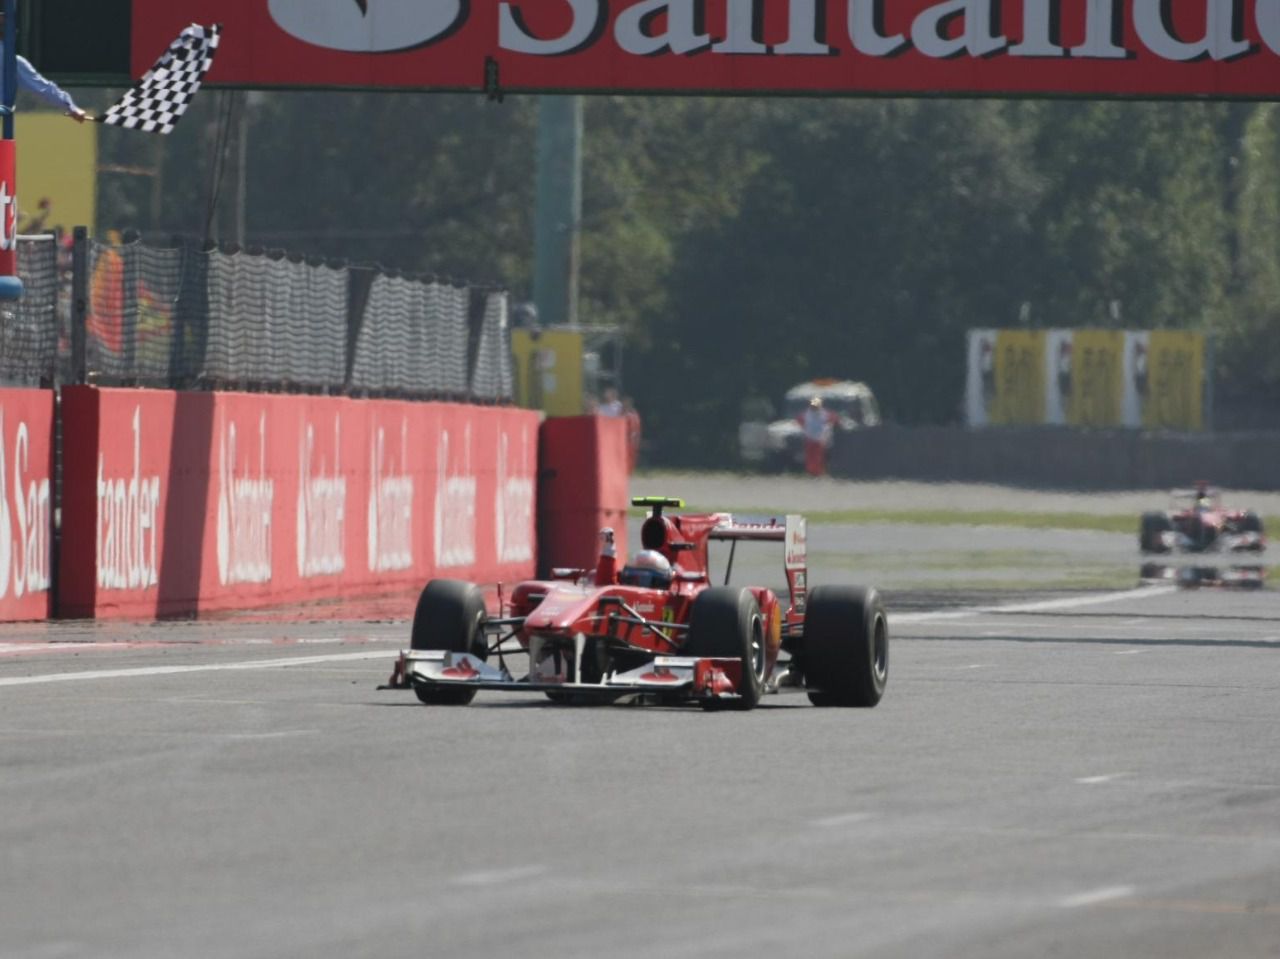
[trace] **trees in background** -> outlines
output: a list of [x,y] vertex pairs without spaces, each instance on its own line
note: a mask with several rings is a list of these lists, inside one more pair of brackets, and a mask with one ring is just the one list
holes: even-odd
[[[1280,107],[1261,103],[594,97],[586,101],[580,317],[628,331],[627,385],[646,414],[646,434],[662,462],[729,462],[742,401],[754,393],[775,398],[791,382],[816,374],[860,378],[873,384],[889,417],[902,422],[954,422],[962,389],[964,331],[975,326],[1170,326],[1214,331],[1223,395],[1280,399],[1280,395]],[[100,223],[156,233],[232,238],[241,195],[245,244],[382,264],[393,269],[500,281],[524,298],[531,283],[535,99],[515,96],[498,105],[471,95],[208,91],[163,146],[137,135],[104,130],[102,160],[117,167],[155,167],[159,178],[103,176]]]

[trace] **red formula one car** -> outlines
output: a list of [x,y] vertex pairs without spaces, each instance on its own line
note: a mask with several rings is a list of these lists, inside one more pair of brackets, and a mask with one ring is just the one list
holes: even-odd
[[1165,512],[1147,512],[1142,515],[1139,532],[1139,546],[1142,553],[1260,552],[1265,549],[1265,535],[1260,517],[1252,511],[1224,509],[1220,492],[1201,481],[1191,490],[1173,490],[1173,506]]
[[[627,698],[667,704],[697,703],[706,708],[752,709],[766,692],[801,690],[818,706],[873,707],[880,701],[887,679],[889,627],[876,589],[839,586],[807,587],[804,518],[747,520],[725,513],[664,515],[664,507],[683,508],[679,499],[639,497],[632,503],[652,510],[641,526],[642,551],[619,571],[608,542],[595,569],[556,569],[551,579],[521,582],[498,601],[499,612],[491,614],[479,586],[454,580],[431,580],[422,591],[415,611],[409,650],[400,654],[389,686],[413,689],[423,704],[465,705],[482,689],[539,692],[560,703],[612,702]],[[786,598],[763,586],[727,586],[739,541],[774,541],[783,544]],[[726,585],[711,585],[708,562],[710,543],[727,542]],[[512,663],[523,665],[517,678]]]

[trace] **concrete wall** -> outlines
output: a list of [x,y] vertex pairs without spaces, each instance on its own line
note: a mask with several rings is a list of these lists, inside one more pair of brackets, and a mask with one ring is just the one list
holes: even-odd
[[842,478],[982,482],[1064,489],[1138,489],[1180,486],[1201,478],[1225,487],[1262,490],[1280,490],[1280,431],[1201,434],[1147,433],[1131,430],[1093,431],[1047,428],[1015,428],[970,430],[959,427],[885,427],[837,435],[829,460],[829,473]]

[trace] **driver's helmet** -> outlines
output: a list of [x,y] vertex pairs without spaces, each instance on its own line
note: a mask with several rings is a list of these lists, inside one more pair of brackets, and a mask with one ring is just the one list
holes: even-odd
[[619,574],[619,582],[625,585],[653,588],[668,588],[673,580],[673,566],[662,553],[656,550],[648,549],[637,553]]

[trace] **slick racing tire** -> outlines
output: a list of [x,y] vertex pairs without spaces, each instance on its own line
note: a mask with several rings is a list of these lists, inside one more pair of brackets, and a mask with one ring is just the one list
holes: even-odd
[[1265,549],[1265,543],[1261,539],[1264,535],[1264,529],[1262,521],[1256,512],[1248,511],[1240,518],[1239,529],[1241,533],[1256,533],[1259,537],[1259,542],[1250,548],[1254,551],[1260,552]]
[[1140,551],[1144,553],[1165,553],[1169,551],[1162,538],[1163,533],[1172,530],[1172,524],[1166,514],[1157,512],[1147,512],[1142,515],[1140,523],[1139,538]]
[[810,700],[816,706],[873,707],[881,700],[887,681],[889,642],[887,619],[878,591],[873,588],[838,586],[818,586],[809,593],[803,635],[803,670]]
[[[457,652],[468,652],[482,660],[487,659],[487,646],[483,627],[486,611],[483,594],[474,584],[456,580],[436,579],[428,582],[419,597],[413,620],[410,645],[412,650],[445,650]],[[430,705],[467,705],[474,699],[477,690],[464,688],[444,688],[414,681],[414,690],[420,702]]]
[[702,704],[705,709],[726,708],[745,710],[753,709],[759,701],[765,680],[766,633],[764,621],[757,602],[750,590],[731,587],[709,587],[696,596],[690,617],[689,638],[684,648],[684,655],[741,659],[743,676],[738,699],[721,701],[705,699]]

